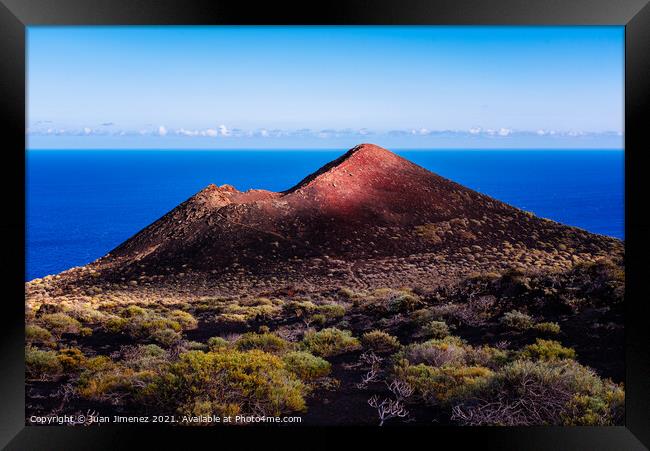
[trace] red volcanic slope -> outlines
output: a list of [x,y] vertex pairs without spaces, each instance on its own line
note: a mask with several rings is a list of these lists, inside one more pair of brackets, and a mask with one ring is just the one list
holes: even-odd
[[464,245],[499,245],[505,241],[535,247],[541,242],[560,242],[569,235],[588,246],[594,235],[538,218],[441,177],[387,150],[372,144],[361,144],[307,177],[291,189],[280,193],[258,190],[240,192],[228,185],[220,186],[210,185],[128,240],[97,262],[100,267],[125,270],[129,268],[178,270],[188,268],[201,271],[216,271],[235,263],[262,270],[276,267],[281,261],[325,255],[349,260],[388,256],[404,256],[426,252],[454,252]]

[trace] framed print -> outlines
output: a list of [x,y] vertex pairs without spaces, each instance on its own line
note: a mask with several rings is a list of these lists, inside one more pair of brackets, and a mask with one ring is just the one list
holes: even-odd
[[319,436],[334,443],[351,428],[364,440],[400,443],[410,434],[502,449],[620,449],[646,449],[649,439],[647,297],[646,139],[649,9],[645,1],[603,2],[504,1],[489,6],[480,2],[347,2],[309,10],[288,5],[252,5],[229,2],[120,1],[5,1],[2,8],[3,96],[6,113],[5,178],[5,309],[2,348],[3,445],[11,449],[127,448],[143,432],[172,444],[208,435],[241,443]]

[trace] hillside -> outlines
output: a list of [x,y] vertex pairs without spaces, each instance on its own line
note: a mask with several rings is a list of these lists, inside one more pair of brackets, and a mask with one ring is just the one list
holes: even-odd
[[299,415],[305,425],[401,424],[522,425],[620,425],[623,420],[624,336],[623,331],[624,255],[623,242],[543,219],[445,179],[379,146],[365,144],[355,147],[284,192],[257,190],[241,192],[231,186],[208,186],[95,262],[26,283],[26,342],[27,415],[83,414],[152,416],[170,414],[182,425],[182,418]]
[[622,242],[537,217],[441,177],[381,147],[363,143],[309,176],[287,191],[277,193],[261,190],[241,192],[230,186],[210,185],[88,267],[107,280],[133,280],[146,281],[173,280],[191,275],[231,289],[250,284],[252,277],[305,281],[316,284],[347,281],[363,286],[386,285],[413,280],[431,286],[450,281],[460,273],[496,271],[508,268],[568,269],[575,261],[591,261],[599,257],[622,255]]

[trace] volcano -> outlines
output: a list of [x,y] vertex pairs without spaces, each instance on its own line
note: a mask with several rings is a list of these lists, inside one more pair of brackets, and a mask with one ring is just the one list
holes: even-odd
[[345,278],[367,284],[386,277],[435,280],[451,274],[504,269],[508,267],[566,269],[577,261],[591,261],[602,256],[622,255],[622,242],[538,217],[439,176],[381,147],[362,143],[321,168],[284,192],[253,190],[242,192],[229,185],[210,185],[89,266],[93,272],[114,279],[201,275],[215,282],[242,281],[242,277],[281,278],[291,275],[298,280],[316,276],[326,279]]

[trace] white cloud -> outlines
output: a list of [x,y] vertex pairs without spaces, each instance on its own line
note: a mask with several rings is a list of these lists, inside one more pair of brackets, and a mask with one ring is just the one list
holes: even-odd
[[221,124],[218,128],[219,134],[221,136],[230,136],[231,134],[231,132],[226,125]]
[[168,132],[166,128],[162,125],[158,127],[158,134],[161,136],[166,136]]
[[470,128],[469,131],[470,134],[478,134],[483,130],[479,127],[472,127],[474,128]]
[[84,134],[89,135],[92,133],[92,129],[91,129],[87,127],[86,126],[83,130]]
[[509,136],[512,132],[512,130],[511,129],[501,128],[498,131],[498,135],[501,136]]
[[203,133],[205,136],[212,137],[217,137],[219,133],[218,132],[217,130],[213,129],[208,129],[203,132]]

